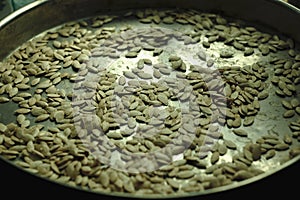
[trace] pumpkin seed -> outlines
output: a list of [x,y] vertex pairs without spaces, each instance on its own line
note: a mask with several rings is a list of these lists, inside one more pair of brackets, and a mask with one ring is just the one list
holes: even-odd
[[192,171],[179,171],[176,176],[178,178],[183,179],[187,179],[192,177],[196,174]]
[[279,151],[286,150],[289,148],[289,145],[284,143],[279,143],[281,144],[277,144],[274,146],[275,150]]
[[123,74],[126,78],[132,79],[136,78],[135,74],[129,71],[124,71]]
[[245,130],[239,129],[234,129],[232,132],[236,134],[237,136],[246,137],[248,136],[248,134]]
[[142,79],[152,79],[152,75],[148,73],[142,72],[138,73],[137,72],[137,76]]
[[294,116],[295,115],[295,111],[293,110],[287,110],[289,111],[285,111],[283,115],[284,118],[290,118]]
[[10,99],[6,97],[0,97],[0,103],[6,103],[10,101]]
[[293,107],[290,102],[286,101],[287,100],[282,100],[281,102],[283,106],[284,107],[286,107],[284,108],[291,110],[289,109],[293,109]]
[[276,155],[276,151],[273,149],[270,150],[269,149],[265,155],[266,160],[267,159],[271,159],[272,158]]
[[294,108],[295,108],[299,106],[300,104],[299,100],[297,99],[292,99],[290,103],[293,109]]
[[237,145],[233,142],[230,140],[228,140],[224,139],[224,143],[228,148],[232,149],[236,149],[237,147]]
[[300,115],[300,107],[296,107],[295,110],[298,115]]
[[220,155],[221,154],[217,151],[213,152],[213,154],[211,155],[211,159],[210,160],[211,164],[216,164],[214,163],[218,162]]

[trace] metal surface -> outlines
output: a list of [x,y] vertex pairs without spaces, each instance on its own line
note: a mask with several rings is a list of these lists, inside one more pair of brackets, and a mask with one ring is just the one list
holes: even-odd
[[[12,51],[28,40],[44,31],[69,21],[77,20],[113,11],[120,11],[129,9],[148,8],[191,8],[209,12],[216,12],[231,17],[247,21],[250,24],[256,25],[266,32],[278,33],[285,37],[287,36],[300,42],[299,30],[294,27],[300,27],[300,11],[294,7],[279,1],[263,0],[249,1],[245,2],[237,0],[216,0],[210,1],[202,0],[196,1],[192,0],[182,1],[178,0],[152,1],[139,1],[135,0],[121,1],[113,1],[105,0],[101,1],[93,0],[86,1],[76,0],[55,0],[53,1],[41,0],[28,5],[9,16],[0,22],[0,43],[2,47],[0,50],[0,58],[2,59],[9,55]],[[261,134],[268,133],[274,133],[281,135],[289,131],[288,126],[288,122],[295,119],[284,119],[281,114],[284,110],[281,105],[280,100],[274,93],[274,89],[269,89],[270,98],[261,102],[261,109],[253,126],[246,128],[250,135],[252,140],[256,140]],[[277,155],[276,159],[260,161],[253,164],[266,172],[253,178],[238,183],[207,190],[197,193],[187,194],[191,196],[209,194],[231,189],[255,182],[281,170],[294,163],[299,162],[300,156],[294,158],[289,160],[288,152],[284,152]],[[260,57],[251,56],[247,59],[238,59],[229,61],[228,64],[243,65],[261,61]],[[233,141],[241,147],[246,141],[225,133],[227,130],[225,127],[223,132]],[[191,52],[178,50],[176,53],[187,59]],[[215,45],[208,52],[212,55],[224,46]],[[11,112],[10,108],[2,108],[1,114]],[[157,196],[150,198],[168,198],[175,197],[172,195],[163,197]],[[176,44],[170,49],[183,49]],[[280,58],[285,58],[287,54],[277,54]],[[217,60],[216,65],[223,65],[222,61]],[[0,120],[10,120],[5,118],[0,116]],[[123,194],[109,194],[112,195],[123,196]],[[137,26],[133,21],[132,26]],[[122,26],[116,22],[116,26]]]

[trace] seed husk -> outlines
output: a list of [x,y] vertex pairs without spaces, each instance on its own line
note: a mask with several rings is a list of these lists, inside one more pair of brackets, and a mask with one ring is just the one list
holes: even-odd
[[157,97],[157,99],[165,105],[168,105],[168,101],[169,101],[167,96],[161,93],[162,94],[158,94]]
[[286,101],[287,100],[282,100],[281,102],[284,108],[285,106],[286,109],[290,109],[289,110],[293,108],[293,107],[290,102]]
[[275,150],[280,151],[287,150],[289,147],[289,145],[284,143],[279,143],[281,144],[277,144],[274,146]]
[[295,112],[299,115],[300,115],[300,107],[299,106],[295,108]]
[[246,126],[250,126],[254,123],[255,117],[253,116],[246,116],[243,122],[243,125]]
[[121,133],[119,132],[113,131],[111,131],[106,134],[109,138],[116,139],[122,139],[123,137]]
[[292,99],[290,103],[293,109],[294,108],[295,108],[299,106],[300,104],[299,100],[297,99]]
[[[102,16],[93,20],[91,24],[85,22],[68,24],[59,31],[51,31],[40,41],[32,43],[14,54],[13,65],[0,68],[1,74],[0,93],[6,98],[3,103],[11,101],[18,106],[16,126],[0,124],[0,130],[5,133],[0,135],[0,152],[5,154],[11,159],[18,158],[26,160],[21,166],[28,167],[37,166],[32,172],[46,175],[43,164],[49,164],[51,179],[102,191],[137,192],[151,194],[155,193],[190,192],[230,184],[232,180],[244,180],[258,173],[248,165],[262,155],[269,159],[275,156],[275,151],[287,150],[287,146],[299,139],[300,122],[291,123],[292,139],[286,136],[282,139],[266,138],[257,141],[258,147],[253,144],[248,146],[247,151],[240,159],[236,159],[225,168],[211,158],[214,169],[210,169],[212,178],[203,177],[198,168],[205,169],[207,160],[202,160],[213,152],[218,152],[220,156],[226,154],[227,149],[236,150],[238,146],[231,141],[224,139],[224,143],[211,147],[203,148],[203,152],[198,152],[198,145],[203,143],[203,133],[199,131],[193,140],[181,136],[195,127],[182,123],[196,117],[201,117],[193,125],[208,128],[211,123],[218,122],[222,124],[228,122],[228,127],[235,128],[253,125],[255,117],[260,109],[259,100],[267,99],[269,93],[264,82],[268,77],[263,64],[241,69],[232,67],[232,71],[219,71],[226,81],[226,98],[231,106],[227,114],[216,108],[215,102],[204,102],[191,105],[196,98],[202,99],[212,95],[218,104],[227,106],[216,93],[223,87],[213,80],[215,76],[214,71],[205,71],[203,77],[185,73],[187,69],[194,73],[201,68],[191,67],[187,60],[185,64],[180,57],[170,58],[170,62],[162,68],[153,66],[153,76],[138,85],[125,79],[142,78],[138,74],[152,66],[141,65],[132,69],[126,65],[129,74],[121,76],[109,72],[108,68],[92,66],[98,63],[92,63],[92,53],[99,57],[101,53],[99,49],[98,40],[110,40],[110,34],[116,31],[115,27],[99,27],[111,21],[110,17]],[[114,36],[112,42],[104,43],[111,51],[116,48],[121,52],[128,50],[137,54],[142,49],[154,51],[149,53],[160,60],[163,45],[167,44],[169,38],[173,37],[179,40],[193,45],[199,42],[201,31],[205,31],[204,36],[208,38],[207,44],[203,42],[204,46],[214,47],[221,41],[228,47],[232,58],[237,53],[246,56],[254,55],[258,46],[263,56],[287,48],[290,59],[274,58],[270,63],[275,66],[275,77],[272,81],[277,90],[276,94],[283,97],[296,95],[296,84],[300,83],[297,60],[299,56],[292,48],[292,43],[279,40],[278,36],[264,35],[252,27],[241,28],[235,23],[230,24],[224,19],[215,15],[198,15],[191,11],[193,16],[159,11],[149,9],[135,14],[145,23],[177,23],[193,25],[194,31],[187,37],[152,32],[148,34],[126,33],[129,27],[120,27],[122,34]],[[169,165],[163,170],[138,176],[121,172],[112,174],[109,167],[94,167],[92,158],[87,157],[88,151],[83,140],[76,140],[73,121],[80,122],[80,118],[68,108],[65,100],[70,100],[78,95],[59,91],[62,80],[71,81],[75,83],[89,79],[89,74],[97,74],[102,80],[83,89],[97,90],[95,97],[89,92],[78,96],[82,102],[71,106],[84,114],[91,114],[94,106],[99,106],[98,116],[105,134],[110,140],[106,143],[101,140],[101,134],[94,132],[79,131],[80,136],[91,138],[95,148],[113,147],[114,143],[120,142],[116,146],[135,152],[143,152],[156,151],[172,141],[175,146],[172,152],[163,152],[170,157],[173,153],[184,154],[184,160],[177,168]],[[190,100],[190,110],[182,108],[178,112],[168,111],[164,114],[160,107],[169,109],[175,101]],[[38,131],[32,131],[28,118],[38,121],[49,120],[57,125],[56,129],[47,127],[46,123],[39,124]],[[215,143],[214,139],[222,138],[222,133],[217,131],[204,136],[209,136],[205,144],[209,145]],[[288,109],[300,115],[300,107],[296,99],[291,99]],[[138,129],[147,134],[147,138],[135,138],[135,128],[144,125],[151,128]],[[212,68],[215,58],[210,59],[204,54],[198,56],[198,61],[207,61],[207,66]],[[178,80],[185,80],[193,86],[193,90],[185,91],[185,85],[177,87]],[[180,72],[175,72],[178,79],[165,79],[162,75],[173,75],[168,64]],[[28,85],[37,86],[37,90],[33,91],[34,95],[19,91],[29,89]],[[130,95],[134,97],[125,105],[117,101]],[[221,113],[227,119],[214,119],[214,111]],[[210,94],[205,87],[205,81],[217,92]],[[296,149],[289,152],[291,157],[298,155],[300,151]],[[91,123],[83,124],[88,128],[98,125],[91,119]],[[72,164],[75,158],[80,160],[80,168]],[[86,27],[90,26],[101,28],[95,32]],[[114,56],[119,59],[120,53],[112,53],[109,58]],[[140,42],[138,37],[147,38],[145,43]],[[21,128],[22,132],[15,133],[15,127]],[[191,143],[190,149],[186,149],[185,142]],[[58,73],[60,69],[72,71],[64,73]],[[143,64],[151,65],[152,63],[143,59]],[[168,85],[157,86],[154,81]],[[167,159],[162,159],[161,163],[168,164]],[[235,138],[240,141],[249,140],[244,138]],[[115,88],[116,80],[121,87]],[[52,160],[45,162],[48,155]],[[169,176],[162,185],[165,175]],[[12,71],[20,71],[21,76]],[[79,83],[77,88],[86,85]],[[245,134],[236,134],[245,138]],[[114,93],[121,95],[114,98]],[[128,109],[133,112],[123,113]],[[110,157],[108,153],[102,157]],[[237,78],[231,78],[237,73]],[[5,71],[9,72],[7,78]]]
[[181,171],[177,173],[176,177],[182,179],[187,179],[192,177],[196,174],[192,171]]
[[123,74],[126,78],[132,79],[136,78],[136,75],[133,73],[129,71],[124,71]]
[[265,91],[263,91],[258,94],[258,98],[259,100],[263,100],[267,98],[269,95],[269,93],[268,92],[264,90]]
[[126,53],[125,57],[128,58],[133,58],[137,57],[138,53],[133,51],[129,51],[131,52]]
[[284,112],[283,117],[286,118],[290,118],[294,116],[295,115],[295,111],[293,110],[288,110]]
[[156,79],[160,79],[162,76],[159,71],[160,70],[154,69],[153,72],[153,77],[158,78]]
[[248,171],[244,170],[239,170],[241,171],[236,172],[232,178],[234,180],[239,180],[239,181],[243,180],[248,179],[254,176],[254,174]]
[[210,160],[211,164],[216,164],[214,163],[218,162],[220,155],[221,154],[217,151],[213,152],[213,154],[211,155],[211,159]]
[[245,56],[249,56],[253,54],[254,52],[253,48],[245,48],[244,55]]
[[234,129],[233,132],[234,133],[238,136],[245,137],[249,136],[248,135],[248,134],[245,130],[239,129]]
[[7,130],[7,126],[2,123],[0,123],[0,132],[3,133]]
[[0,103],[6,103],[10,101],[10,99],[6,97],[0,97]]
[[230,140],[228,140],[224,139],[224,144],[230,149],[236,149],[237,147],[237,145],[233,142]]
[[152,79],[152,75],[148,73],[142,72],[138,73],[137,72],[137,76],[142,79]]
[[270,159],[274,157],[276,155],[276,151],[273,149],[271,149],[267,151],[265,155],[266,160],[267,159]]

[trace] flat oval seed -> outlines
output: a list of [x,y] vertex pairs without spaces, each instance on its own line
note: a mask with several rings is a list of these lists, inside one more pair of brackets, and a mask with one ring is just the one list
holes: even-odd
[[248,134],[245,130],[239,129],[234,129],[233,132],[234,133],[239,136],[243,137],[247,137],[248,135]]
[[276,155],[276,151],[273,149],[270,150],[269,149],[265,155],[266,160],[267,159],[271,159],[272,158]]
[[295,108],[299,106],[300,104],[299,100],[297,99],[292,99],[290,103],[293,108]]
[[236,149],[237,147],[237,146],[234,142],[230,140],[225,140],[224,138],[224,143],[228,148],[232,149]]
[[49,119],[50,115],[48,114],[43,114],[38,116],[37,116],[35,120],[35,122],[41,122],[46,120]]
[[107,136],[108,137],[114,139],[122,139],[123,137],[121,133],[115,131],[111,131],[106,134]]
[[152,75],[148,73],[142,72],[138,73],[137,72],[137,76],[142,79],[152,79]]
[[214,164],[219,160],[220,154],[218,151],[214,151],[216,152],[213,152],[212,156],[211,154],[211,159],[210,160],[211,164]]
[[281,102],[284,108],[289,109],[293,109],[293,107],[290,102],[286,101],[287,100],[282,100]]
[[196,174],[192,171],[181,171],[177,173],[176,176],[177,177],[181,179],[187,179],[192,177]]
[[300,107],[296,107],[295,111],[296,111],[299,116],[300,114]]
[[5,103],[10,101],[10,99],[6,97],[0,97],[0,103]]
[[165,105],[168,105],[168,101],[169,101],[167,96],[163,94],[158,94],[157,97],[157,99]]
[[267,91],[263,91],[258,94],[258,98],[259,100],[263,100],[267,98],[269,95],[269,93]]
[[132,79],[136,78],[135,74],[129,71],[124,71],[123,74],[126,78]]
[[286,118],[290,118],[294,116],[295,115],[295,111],[293,110],[289,110],[285,112],[284,111],[283,117]]
[[278,144],[274,146],[275,150],[279,151],[286,150],[289,148],[289,145],[284,143],[279,143],[281,144]]

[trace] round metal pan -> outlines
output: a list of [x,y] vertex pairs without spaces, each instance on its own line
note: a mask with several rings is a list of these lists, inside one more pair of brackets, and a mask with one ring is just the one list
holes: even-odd
[[[211,12],[216,13],[236,19],[243,20],[250,24],[260,27],[267,32],[275,33],[294,40],[297,46],[300,41],[300,10],[293,6],[282,1],[268,0],[238,1],[240,0],[187,0],[183,1],[177,0],[166,0],[162,1],[156,0],[149,1],[131,0],[122,1],[112,0],[41,0],[30,4],[11,14],[0,22],[0,61],[25,42],[37,35],[47,30],[67,22],[116,11],[147,8],[178,8],[199,10],[205,12]],[[262,191],[262,186],[267,188],[276,181],[282,180],[286,181],[288,177],[298,178],[295,173],[295,166],[299,165],[300,154],[299,155],[283,163],[286,158],[284,157],[274,161],[273,165],[265,166],[266,172],[247,180],[242,181],[238,183],[202,191],[198,193],[178,195],[172,194],[165,196],[137,196],[140,198],[172,198],[183,197],[196,198],[195,196],[209,195],[207,198],[222,197],[216,195],[221,195],[228,191],[236,191],[238,195],[243,194],[253,195],[252,191]],[[12,174],[18,174],[14,178],[22,177],[21,183],[23,184],[30,180],[36,186],[42,189],[44,185],[55,192],[61,192],[67,195],[94,197],[99,197],[84,190],[67,186],[54,183],[31,175],[25,174],[11,163],[1,158],[1,165],[6,171],[15,168]],[[120,197],[126,198],[136,197],[128,194],[108,193],[99,192],[95,194],[104,198],[108,196],[109,198]],[[263,111],[265,115],[276,115],[278,110],[272,110],[272,107],[268,107],[268,102],[264,104],[267,109]],[[268,122],[265,126],[261,124],[260,130],[268,127]],[[3,109],[0,115],[4,115],[7,110]],[[235,193],[230,193],[228,197],[233,198]],[[280,188],[277,184],[273,188]],[[287,122],[282,122],[282,127]],[[277,130],[286,130],[280,128]],[[7,174],[13,175],[8,172]],[[284,178],[286,172],[286,177]]]

